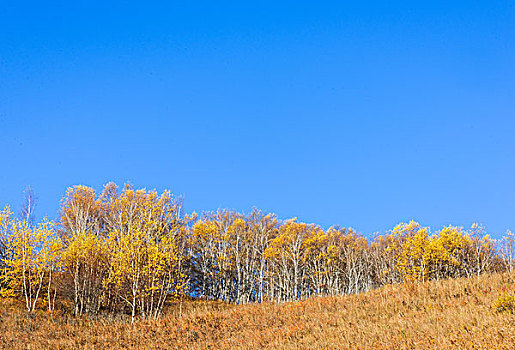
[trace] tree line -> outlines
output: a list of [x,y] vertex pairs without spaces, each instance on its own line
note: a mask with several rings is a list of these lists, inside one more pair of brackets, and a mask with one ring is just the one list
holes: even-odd
[[125,185],[121,190],[113,183],[108,183],[99,195],[90,187],[76,186],[68,189],[62,200],[58,220],[35,223],[33,219],[34,197],[30,191],[21,214],[17,218],[8,207],[0,212],[0,292],[2,297],[17,297],[22,299],[29,315],[39,307],[46,307],[52,316],[57,305],[66,305],[74,315],[128,314],[133,318],[158,318],[168,300],[192,297],[238,303],[270,301],[292,301],[316,296],[358,293],[387,284],[471,276],[497,271],[512,271],[515,266],[515,238],[509,230],[499,242],[492,240],[482,226],[475,224],[468,230],[451,225],[433,233],[414,221],[400,224],[387,233],[368,238],[349,228],[332,227],[326,230],[314,224],[303,223],[296,219],[280,220],[275,215],[254,209],[247,214],[226,210],[187,215],[183,213],[182,201],[167,191],[161,194]]

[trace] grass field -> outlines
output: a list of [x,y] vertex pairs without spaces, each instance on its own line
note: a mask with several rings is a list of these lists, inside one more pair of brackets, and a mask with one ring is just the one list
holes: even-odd
[[182,316],[177,315],[177,307],[169,307],[167,313],[158,321],[139,321],[132,325],[123,319],[77,319],[58,314],[54,323],[42,312],[33,319],[27,318],[15,301],[2,300],[0,308],[0,348],[7,349],[230,349],[238,348],[247,349],[515,349],[515,315],[510,312],[498,312],[496,303],[502,295],[515,295],[515,274],[494,274],[477,278],[436,281],[420,284],[392,285],[362,294],[343,297],[326,297],[297,302],[278,304],[268,303],[244,305],[229,305],[215,302],[195,301],[186,302],[183,306]]

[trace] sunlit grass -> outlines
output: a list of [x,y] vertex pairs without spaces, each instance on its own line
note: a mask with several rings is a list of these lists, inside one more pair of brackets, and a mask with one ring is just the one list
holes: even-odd
[[124,349],[232,349],[236,348],[251,349],[269,348],[288,349],[515,349],[515,315],[510,312],[497,312],[499,299],[515,293],[515,274],[493,274],[477,278],[436,281],[417,284],[389,285],[377,290],[351,296],[315,298],[304,301],[278,304],[272,303],[252,304],[239,306],[207,301],[185,301],[180,316],[177,304],[169,305],[164,316],[158,321],[140,320],[133,325],[124,317],[91,319],[70,317],[57,313],[55,323],[42,311],[36,314],[35,319],[27,318],[15,301],[3,300],[1,304],[0,348],[55,349],[101,349],[105,348]]

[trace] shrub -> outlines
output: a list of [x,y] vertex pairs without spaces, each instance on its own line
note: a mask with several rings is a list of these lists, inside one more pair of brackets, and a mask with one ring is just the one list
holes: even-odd
[[495,307],[497,312],[507,312],[512,314],[515,313],[515,297],[512,295],[505,292],[505,293],[498,298],[495,303]]

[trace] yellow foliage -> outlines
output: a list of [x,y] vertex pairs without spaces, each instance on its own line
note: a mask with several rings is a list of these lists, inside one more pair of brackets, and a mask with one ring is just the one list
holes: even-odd
[[30,313],[34,312],[38,300],[40,299],[45,281],[51,270],[56,268],[60,256],[61,244],[54,231],[53,223],[45,221],[32,228],[26,221],[13,220],[10,224],[11,228],[11,232],[8,238],[6,256],[4,260],[5,265],[2,277],[3,281],[6,286],[2,292],[2,295],[18,295],[24,297],[27,310]]
[[393,233],[394,237],[397,237],[398,246],[394,246],[389,249],[395,249],[397,269],[401,272],[405,280],[410,281],[425,280],[428,272],[427,268],[426,251],[429,241],[428,232],[428,228],[421,228],[419,224],[413,221],[407,224],[400,224],[394,228]]
[[494,306],[497,312],[504,312],[511,313],[511,314],[515,313],[515,298],[513,295],[509,294],[505,291],[496,301]]

